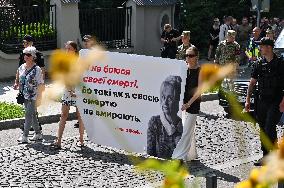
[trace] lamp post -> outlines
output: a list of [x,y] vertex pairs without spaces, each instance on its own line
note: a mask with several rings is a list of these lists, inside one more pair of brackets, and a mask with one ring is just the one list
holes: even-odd
[[262,0],[258,0],[257,5],[257,27],[260,27],[261,11]]

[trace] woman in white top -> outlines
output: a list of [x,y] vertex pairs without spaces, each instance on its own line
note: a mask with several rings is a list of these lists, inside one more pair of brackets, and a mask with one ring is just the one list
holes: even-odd
[[34,136],[29,140],[42,140],[42,136],[38,120],[36,114],[36,101],[40,96],[42,92],[44,87],[43,85],[44,83],[42,75],[42,71],[40,67],[36,65],[35,61],[36,57],[36,47],[28,47],[23,50],[25,63],[21,65],[18,69],[16,74],[16,78],[14,86],[14,89],[19,89],[24,99],[25,116],[25,120],[23,132],[22,136],[18,140],[19,142],[24,143],[28,143],[28,136],[31,125],[35,131]]

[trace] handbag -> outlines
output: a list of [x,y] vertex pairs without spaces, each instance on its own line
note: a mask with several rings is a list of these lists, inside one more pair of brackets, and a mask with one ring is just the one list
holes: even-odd
[[[16,99],[18,104],[22,104],[20,105],[24,104],[25,100],[24,96],[23,91],[19,91],[19,93],[17,95]],[[22,85],[22,89],[24,87],[26,79],[26,77],[36,66],[35,64],[26,74],[24,78],[24,83]]]
[[16,99],[18,104],[24,104],[25,99],[23,93],[21,92],[20,91],[17,95]]

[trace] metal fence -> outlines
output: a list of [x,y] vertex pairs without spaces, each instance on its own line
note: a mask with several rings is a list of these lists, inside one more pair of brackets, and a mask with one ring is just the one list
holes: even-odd
[[56,19],[56,5],[49,5],[47,6],[33,6],[11,7],[0,7],[0,50],[4,52],[9,54],[14,53],[18,53],[23,49],[22,43],[22,39],[25,34],[31,34],[35,39],[34,45],[39,51],[50,50],[57,48]]
[[79,11],[80,24],[79,25],[82,36],[87,34],[94,35],[99,43],[103,45],[108,48],[126,48],[131,46],[131,25],[132,7],[122,7],[120,8],[80,8]]

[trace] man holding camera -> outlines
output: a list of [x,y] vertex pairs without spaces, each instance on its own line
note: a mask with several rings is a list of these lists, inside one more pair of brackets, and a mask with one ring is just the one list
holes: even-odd
[[180,38],[179,33],[177,30],[173,29],[171,25],[169,24],[165,24],[163,33],[162,33],[161,37],[161,41],[164,45],[165,46],[161,48],[161,56],[162,58],[166,58],[175,59],[176,58],[177,50],[177,41],[179,41],[181,37]]

